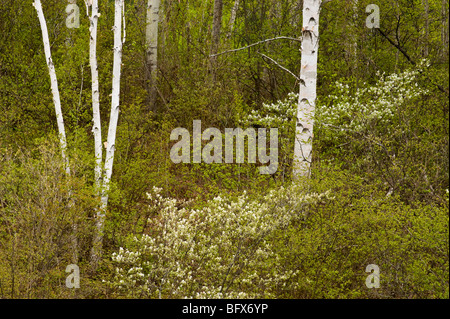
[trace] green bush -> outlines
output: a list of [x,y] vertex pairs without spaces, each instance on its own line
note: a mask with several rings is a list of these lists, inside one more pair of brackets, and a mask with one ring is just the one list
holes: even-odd
[[[0,298],[62,298],[73,297],[73,292],[65,287],[66,266],[74,263],[78,265],[83,273],[87,268],[93,230],[92,216],[97,204],[92,195],[92,190],[86,178],[66,175],[59,151],[55,144],[48,142],[33,151],[13,151],[3,148],[0,153],[0,206]],[[80,296],[91,293],[85,284],[85,290],[76,294]],[[77,165],[73,164],[72,172],[77,171]],[[74,157],[72,163],[76,162]]]
[[[329,170],[317,172],[317,178],[312,188],[319,191],[329,187],[335,199],[325,204],[318,204],[311,209],[307,219],[290,224],[287,230],[279,233],[277,250],[284,258],[282,262],[286,268],[300,270],[299,289],[284,292],[280,296],[290,298],[448,298],[448,240],[449,232],[448,199],[443,206],[421,204],[406,205],[397,198],[386,196],[385,191],[377,189],[351,174]],[[380,269],[380,289],[368,289],[365,284],[365,279],[369,274],[364,271],[369,264],[377,264]]]
[[161,298],[267,298],[276,297],[275,293],[278,287],[295,286],[295,282],[290,280],[298,271],[280,268],[278,261],[281,257],[273,245],[271,239],[272,235],[277,229],[285,227],[294,220],[304,218],[306,207],[312,202],[326,200],[327,194],[307,194],[303,188],[293,186],[286,189],[282,187],[263,196],[252,198],[245,193],[237,198],[217,197],[201,208],[180,208],[184,204],[169,198],[164,198],[160,195],[161,189],[156,188],[148,195],[154,215],[148,219],[144,234],[140,236],[131,236],[125,247],[111,255],[115,266],[115,275],[107,282],[119,296]]
[[[408,205],[368,185],[361,179],[344,172],[326,169],[316,172],[316,179],[309,183],[271,191],[266,195],[243,195],[236,198],[219,197],[197,209],[189,208],[189,203],[182,203],[159,196],[160,188],[149,194],[152,213],[145,226],[144,235],[130,236],[124,247],[113,253],[112,258],[115,270],[115,275],[107,280],[113,296],[163,298],[442,298],[448,298],[448,205],[436,206],[422,204]],[[369,289],[365,284],[368,275],[365,270],[370,263],[380,267],[380,288]]]

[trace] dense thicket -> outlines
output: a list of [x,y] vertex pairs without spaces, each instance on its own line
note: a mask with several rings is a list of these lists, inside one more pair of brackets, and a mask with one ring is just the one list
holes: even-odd
[[[66,176],[58,147],[57,127],[39,22],[31,0],[1,0],[0,13],[0,298],[73,297],[272,297],[295,298],[448,298],[449,43],[448,0],[379,0],[381,29],[367,29],[365,8],[373,0],[333,0],[323,4],[321,15],[316,124],[311,179],[293,182],[291,173],[298,80],[279,65],[299,75],[301,42],[287,39],[269,41],[241,50],[210,57],[211,53],[241,48],[262,40],[283,37],[299,38],[302,33],[302,0],[162,0],[159,21],[157,79],[150,79],[146,43],[146,0],[126,0],[126,41],[123,48],[121,99],[115,158],[105,232],[103,259],[97,272],[88,273],[95,212],[99,204],[94,188],[94,142],[92,132],[91,80],[89,62],[89,24],[84,1],[78,0],[81,14],[79,29],[66,28],[66,1],[42,0],[49,31],[52,54],[57,74],[68,143],[71,176]],[[260,175],[256,164],[174,164],[170,159],[170,132],[180,126],[192,132],[193,120],[202,120],[202,128],[275,127],[279,129],[279,166],[275,175]],[[114,0],[99,1],[98,54],[101,116],[105,142],[111,99],[113,47]],[[78,239],[76,260],[82,271],[81,288],[73,291],[65,287],[65,267],[74,261],[73,233]],[[379,264],[381,271],[381,288],[368,290],[365,283],[367,264]],[[221,20],[214,19],[214,2],[222,2]],[[200,236],[192,238],[176,230],[185,227]],[[224,266],[237,255],[242,257],[232,268]],[[172,248],[169,255],[158,246],[161,242]],[[173,226],[172,233],[164,233],[165,221]],[[275,224],[268,228],[266,216],[272,217]],[[198,253],[184,253],[194,247]],[[217,36],[217,21],[222,22]],[[160,197],[155,203],[155,188]]]

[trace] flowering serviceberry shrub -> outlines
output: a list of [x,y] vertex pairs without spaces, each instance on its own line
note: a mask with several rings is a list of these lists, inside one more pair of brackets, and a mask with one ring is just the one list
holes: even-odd
[[338,82],[335,85],[335,93],[323,100],[329,100],[328,105],[321,105],[318,107],[317,118],[318,125],[325,128],[331,128],[332,134],[326,136],[336,139],[346,132],[360,133],[376,128],[388,131],[392,128],[393,121],[400,108],[404,107],[405,103],[413,101],[429,91],[418,85],[418,78],[423,69],[429,66],[429,62],[424,60],[417,66],[412,69],[399,73],[393,73],[389,75],[382,73],[378,73],[375,84],[370,84],[364,83],[352,93],[349,85]]
[[116,264],[115,275],[108,283],[111,287],[116,288],[131,297],[168,298],[268,298],[275,297],[275,291],[289,286],[295,288],[298,271],[285,269],[278,263],[280,259],[270,238],[274,231],[287,226],[295,220],[306,218],[309,204],[329,199],[329,193],[317,194],[310,194],[299,186],[294,186],[273,190],[261,198],[252,199],[245,193],[236,199],[217,197],[199,209],[180,208],[177,200],[160,196],[161,189],[154,187],[152,192],[147,194],[153,208],[158,211],[157,216],[150,219],[150,226],[147,232],[141,236],[132,238],[127,246],[112,255],[112,260]]

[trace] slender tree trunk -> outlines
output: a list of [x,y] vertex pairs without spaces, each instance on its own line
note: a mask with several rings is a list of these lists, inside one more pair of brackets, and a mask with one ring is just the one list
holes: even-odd
[[429,5],[428,0],[422,0],[422,3],[424,7],[425,28],[425,34],[424,53],[423,51],[424,57],[428,57],[429,53],[429,44],[428,44],[430,39],[429,38]]
[[[217,53],[219,48],[220,40],[220,34],[222,23],[222,17],[223,1],[221,0],[214,0],[213,24],[212,31],[211,55],[213,55]],[[216,59],[216,57],[211,57],[211,63],[214,70],[214,66]]]
[[449,30],[448,15],[447,4],[448,0],[442,0],[442,29],[441,33],[442,49],[442,56],[448,58],[448,54],[449,36]]
[[158,28],[159,22],[160,0],[148,0],[147,7],[146,41],[146,58],[148,71],[147,72],[147,78],[149,87],[148,91],[149,97],[148,101],[150,109],[154,110],[155,106],[156,96],[157,91],[156,88],[156,83],[158,62],[157,58],[158,52]]
[[233,33],[236,18],[238,9],[239,8],[240,0],[235,0],[234,6],[233,7],[231,13],[229,24],[229,31],[227,35],[227,38],[231,37],[232,31]]
[[358,41],[357,32],[356,32],[359,26],[358,25],[358,17],[359,19],[358,10],[358,0],[353,0],[353,22],[352,43],[352,57],[353,61],[352,65],[352,69],[353,77],[354,75],[357,81],[359,79],[356,75],[358,68],[358,62],[357,47]]
[[[100,111],[100,101],[99,86],[98,73],[97,54],[96,56],[98,21],[99,16],[98,7],[98,0],[93,0],[92,3],[86,3],[91,6],[90,25],[90,50],[89,48],[91,74],[92,90],[93,127],[92,130],[94,137],[95,165],[94,174],[95,172],[95,185],[97,196],[101,196],[102,164],[102,151],[103,153],[102,144],[101,124]],[[99,253],[95,250],[102,249],[98,247],[98,234],[94,235],[93,249],[92,253],[96,255]],[[97,211],[97,218],[102,217],[102,211]],[[97,259],[95,262],[95,268],[97,264]],[[98,219],[96,223],[100,223]]]
[[61,107],[60,95],[58,87],[58,83],[55,68],[52,60],[51,53],[50,45],[47,26],[42,7],[40,0],[35,0],[33,4],[37,12],[40,23],[43,39],[44,49],[46,61],[49,71],[53,100],[55,108],[58,130],[59,134],[61,151],[63,160],[65,163],[66,174],[70,175],[70,170],[68,158],[66,154],[67,144],[63,117]]
[[122,40],[122,14],[124,14],[124,0],[115,0],[114,36],[114,49],[113,70],[112,93],[112,98],[110,119],[107,142],[107,148],[105,162],[105,175],[103,179],[102,195],[101,200],[101,206],[97,213],[97,231],[94,237],[93,245],[91,253],[91,266],[94,271],[97,268],[98,262],[101,258],[105,213],[108,201],[108,194],[112,172],[115,148],[117,126],[119,114],[121,66],[122,62],[122,47],[125,40],[125,24],[123,27],[123,32],[124,36]]
[[99,14],[98,9],[98,0],[93,0],[90,19],[90,63],[92,83],[92,97],[93,119],[93,126],[92,131],[94,136],[95,154],[95,184],[98,194],[100,194],[102,173],[102,138],[101,129],[100,106],[99,81],[98,78],[98,68],[96,51],[97,43],[97,30]]
[[192,44],[191,29],[191,21],[189,13],[190,13],[190,5],[189,0],[187,0],[186,3],[186,19],[185,28],[184,32],[186,41],[186,51],[187,61],[188,65],[191,61],[191,48]]
[[124,9],[124,0],[115,0],[115,13],[114,36],[114,52],[113,71],[112,94],[112,100],[109,126],[107,142],[107,149],[105,163],[105,174],[103,182],[103,187],[105,191],[102,197],[102,206],[106,209],[108,198],[107,191],[109,188],[109,183],[112,173],[115,148],[117,125],[119,116],[120,96],[121,65],[122,63],[122,49],[124,41],[122,38],[122,13]]
[[[64,122],[62,113],[60,97],[56,72],[52,59],[47,25],[40,0],[35,0],[33,4],[37,12],[41,27],[43,38],[45,57],[49,70],[52,94],[55,107],[58,129],[59,133],[62,158],[65,164],[66,175],[70,176],[70,169],[68,157],[66,153],[67,145]],[[72,247],[72,262],[77,263],[78,261],[78,250],[77,229],[77,225],[74,223],[72,227],[72,233],[71,237]],[[69,198],[68,209],[72,208],[74,204],[72,198],[72,191],[69,189]]]
[[300,90],[298,108],[294,154],[293,173],[294,177],[310,175],[310,167],[312,155],[313,124],[315,111],[317,75],[317,67],[319,43],[319,19],[321,0],[304,0],[303,9],[302,46],[300,79]]

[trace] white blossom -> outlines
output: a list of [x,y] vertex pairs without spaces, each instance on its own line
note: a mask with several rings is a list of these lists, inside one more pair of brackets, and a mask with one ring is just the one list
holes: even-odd
[[[276,287],[296,284],[295,278],[299,273],[286,270],[266,261],[271,260],[279,262],[280,258],[269,240],[265,240],[271,233],[295,220],[305,218],[305,209],[306,205],[330,198],[329,192],[321,194],[308,193],[298,185],[292,186],[269,191],[263,198],[252,199],[245,193],[235,199],[218,196],[201,209],[176,208],[178,202],[174,199],[161,197],[159,202],[152,202],[153,208],[159,210],[158,215],[153,220],[152,235],[146,234],[139,237],[135,236],[128,247],[120,247],[118,252],[112,254],[112,260],[117,264],[115,276],[108,284],[125,291],[132,296],[144,293],[150,297],[179,298],[272,298]],[[155,198],[162,190],[154,189],[147,197]]]

